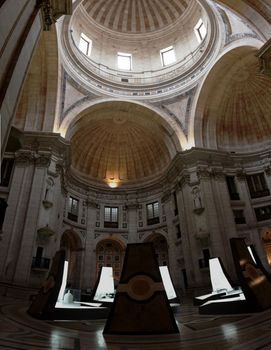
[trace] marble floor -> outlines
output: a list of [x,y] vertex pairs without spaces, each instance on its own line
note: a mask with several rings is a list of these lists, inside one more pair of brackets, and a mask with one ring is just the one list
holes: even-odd
[[0,349],[30,350],[34,349],[71,350],[94,350],[99,349],[122,350],[152,350],[156,349],[163,350],[185,349],[190,350],[220,350],[224,349],[239,350],[250,350],[271,349],[271,309],[257,314],[229,315],[199,315],[197,307],[193,306],[191,297],[184,298],[180,311],[175,316],[181,334],[175,335],[141,336],[103,336],[103,331],[105,320],[81,321],[43,321],[34,319],[27,314],[28,302],[7,297],[0,297]]

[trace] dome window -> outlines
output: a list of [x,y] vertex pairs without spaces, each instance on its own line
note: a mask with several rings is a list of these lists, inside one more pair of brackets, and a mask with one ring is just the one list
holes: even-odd
[[164,49],[160,50],[160,53],[163,67],[164,66],[166,66],[176,62],[175,50],[174,50],[173,46],[171,46]]
[[117,63],[118,69],[127,70],[131,70],[132,68],[132,55],[128,53],[124,53],[118,52],[117,57]]
[[207,33],[207,31],[206,27],[203,22],[202,19],[200,19],[197,24],[194,28],[195,33],[197,38],[199,42],[202,42],[204,39]]
[[90,40],[84,33],[81,33],[79,44],[79,48],[85,55],[90,56],[92,44],[91,38]]

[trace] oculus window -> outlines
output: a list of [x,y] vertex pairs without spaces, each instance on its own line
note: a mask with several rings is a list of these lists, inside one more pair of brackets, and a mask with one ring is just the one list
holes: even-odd
[[124,53],[118,52],[117,57],[117,63],[118,69],[127,70],[131,70],[132,68],[132,55],[128,53]]
[[207,31],[206,27],[203,22],[202,19],[200,19],[194,28],[195,33],[197,38],[199,42],[202,42],[204,39],[207,33]]
[[174,50],[173,46],[171,46],[161,50],[160,53],[163,67],[164,66],[166,66],[172,64],[176,62],[175,50]]
[[81,52],[88,56],[90,56],[92,44],[91,38],[90,40],[84,33],[81,33],[80,39],[79,42],[79,48]]

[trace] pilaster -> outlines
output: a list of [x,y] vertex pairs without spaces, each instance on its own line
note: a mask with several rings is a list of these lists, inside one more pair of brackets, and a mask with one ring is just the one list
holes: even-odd
[[95,202],[89,200],[86,202],[87,208],[87,221],[86,234],[85,247],[83,261],[82,285],[82,288],[85,289],[93,287],[95,283],[96,279],[96,268],[95,235],[96,209],[97,206]]
[[21,244],[23,237],[23,232],[22,232],[25,222],[25,218],[29,202],[34,170],[34,153],[30,151],[20,151],[15,153],[15,163],[13,175],[11,183],[7,209],[3,229],[3,239],[1,243],[0,266],[2,267],[1,274],[1,278],[12,283],[18,262],[18,256],[20,252]]
[[34,162],[34,169],[29,196],[29,200],[24,203],[27,208],[23,227],[21,232],[22,236],[20,251],[17,257],[17,264],[16,271],[14,275],[14,283],[27,286],[29,284],[29,280],[31,268],[34,247],[37,239],[38,223],[39,215],[42,202],[47,170],[50,163],[50,152],[45,152],[39,151],[35,153]]
[[139,238],[137,232],[137,215],[138,203],[134,202],[135,203],[130,203],[126,204],[126,208],[128,212],[128,243],[137,243],[139,242]]

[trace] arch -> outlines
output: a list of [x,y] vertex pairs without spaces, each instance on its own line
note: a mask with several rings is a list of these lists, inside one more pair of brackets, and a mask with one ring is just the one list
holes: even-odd
[[143,240],[145,241],[143,242],[152,242],[155,250],[155,252],[159,266],[169,266],[168,246],[167,238],[162,234],[157,232],[153,232]]
[[208,147],[206,148],[240,151],[251,145],[254,149],[262,147],[269,139],[271,129],[271,125],[268,116],[271,110],[271,104],[269,100],[271,89],[271,80],[259,72],[258,61],[255,56],[256,50],[260,48],[262,42],[255,40],[248,40],[241,45],[236,43],[228,48],[217,60],[201,85],[193,109],[194,113],[193,132],[190,129],[190,142],[194,142],[196,147]]
[[75,289],[79,289],[81,284],[81,280],[82,252],[82,242],[79,236],[73,229],[69,229],[64,232],[61,237],[60,244],[60,249],[64,249],[66,254],[65,258],[69,263],[67,283],[71,288]]
[[143,182],[151,181],[165,172],[171,161],[180,149],[180,145],[172,128],[157,112],[141,104],[128,101],[109,100],[97,103],[84,110],[66,125],[65,138],[71,141],[72,168],[79,177],[106,186],[114,180],[118,187],[128,185],[138,185],[138,181]]
[[30,131],[53,131],[54,121],[56,109],[58,89],[58,73],[59,69],[58,64],[58,48],[56,30],[55,24],[50,31],[43,32],[40,38],[32,59],[31,65],[23,87],[16,115],[13,124],[20,129]]
[[179,124],[164,111],[158,107],[147,103],[125,99],[103,98],[93,101],[82,101],[82,103],[75,105],[67,114],[59,126],[55,125],[54,131],[59,132],[61,136],[69,140],[70,138],[70,131],[73,125],[86,113],[88,109],[105,103],[118,102],[128,103],[135,107],[137,106],[141,106],[153,112],[157,117],[159,121],[167,131],[173,141],[175,147],[177,151],[181,151],[182,149],[186,149],[187,145],[187,140],[185,135]]
[[244,17],[250,22],[254,24],[261,33],[268,39],[270,38],[270,34],[271,14],[270,5],[264,4],[264,1],[260,0],[255,1],[253,0],[240,0],[236,1],[232,0],[219,0],[216,2],[220,3],[238,13]]

